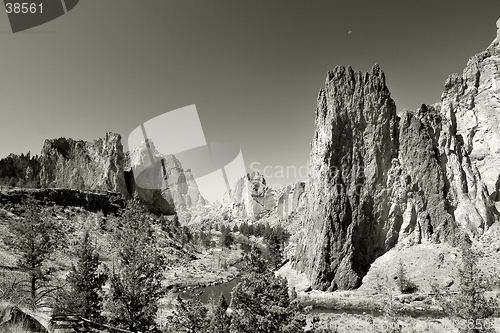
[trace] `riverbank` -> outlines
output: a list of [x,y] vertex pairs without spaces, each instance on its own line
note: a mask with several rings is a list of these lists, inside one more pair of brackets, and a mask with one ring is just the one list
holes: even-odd
[[175,291],[188,289],[190,290],[215,285],[227,282],[233,279],[239,275],[239,269],[234,265],[242,260],[244,251],[237,245],[230,248],[218,248],[210,249],[199,254],[198,258],[178,266],[172,267],[164,274],[164,286]]

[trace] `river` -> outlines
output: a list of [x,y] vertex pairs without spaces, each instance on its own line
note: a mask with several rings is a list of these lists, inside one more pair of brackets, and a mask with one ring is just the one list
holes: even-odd
[[[184,298],[198,297],[202,303],[207,304],[213,296],[216,301],[221,294],[224,295],[229,305],[231,300],[231,290],[241,281],[241,277],[237,277],[237,278],[222,284],[200,288],[193,292],[189,292],[181,293],[180,296]],[[384,313],[380,311],[363,309],[335,309],[324,307],[317,307],[312,310],[312,314],[329,313],[335,314],[358,315],[370,315],[374,317],[384,316]],[[436,319],[445,317],[445,314],[441,312],[429,311],[409,311],[404,314],[416,318],[431,318]],[[241,243],[240,248],[246,253],[250,252],[251,246],[248,244]],[[240,263],[233,265],[238,268],[242,267]]]

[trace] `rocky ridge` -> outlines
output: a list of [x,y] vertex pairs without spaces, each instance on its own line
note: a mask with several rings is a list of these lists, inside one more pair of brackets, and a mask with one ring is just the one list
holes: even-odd
[[[106,133],[104,138],[95,140],[91,142],[62,138],[46,140],[42,149],[41,155],[36,157],[12,155],[0,161],[1,174],[7,177],[12,177],[36,183],[43,188],[54,188],[80,190],[79,193],[94,192],[111,192],[120,194],[124,199],[137,198],[153,213],[170,215],[177,213],[182,224],[186,224],[202,215],[206,202],[199,191],[194,178],[189,170],[184,170],[178,160],[172,155],[163,156],[154,149],[154,144],[150,141],[155,157],[158,161],[164,159],[167,172],[167,176],[157,188],[141,188],[136,184],[132,169],[140,165],[148,153],[145,143],[130,152],[124,153],[120,135],[115,133]],[[88,194],[72,196],[74,202],[80,197],[88,198]],[[153,170],[160,175],[161,169]],[[82,201],[83,206],[88,205]]]
[[305,182],[298,182],[279,190],[274,190],[267,186],[265,177],[258,172],[253,172],[237,179],[231,191],[226,193],[224,197],[221,210],[224,219],[236,220],[246,220],[251,222],[263,219],[272,224],[285,219],[294,211],[302,205],[304,198]]
[[[149,140],[148,143],[144,142],[139,146],[129,152],[127,158],[128,162],[126,166],[127,179],[134,185],[129,186],[131,194],[137,196],[147,206],[152,210],[156,209],[161,213],[177,213],[181,224],[195,223],[200,222],[205,212],[205,207],[208,203],[203,197],[200,192],[190,169],[184,169],[178,159],[173,155],[164,155],[157,151],[152,140]],[[158,184],[149,184],[148,188],[135,185],[135,179],[147,182],[158,181]],[[153,159],[153,166],[144,174],[140,172],[141,166],[148,165],[147,159]],[[133,173],[140,174],[134,178]],[[149,179],[140,178],[144,176]]]
[[324,290],[350,289],[359,287],[362,279],[375,259],[395,246],[437,242],[459,243],[483,234],[500,218],[494,203],[497,197],[495,178],[500,172],[499,163],[495,164],[498,145],[495,140],[500,134],[500,127],[493,122],[500,119],[494,96],[491,74],[498,46],[498,36],[488,50],[472,58],[462,76],[452,75],[448,80],[441,102],[432,106],[424,104],[418,111],[405,111],[399,118],[385,81],[385,75],[376,64],[369,73],[354,72],[351,68],[339,67],[328,73],[324,89],[320,90],[316,112],[316,128],[311,148],[310,160],[311,170],[306,193],[305,234],[298,242],[296,252],[296,267],[307,274],[314,288]]
[[127,198],[130,198],[125,182],[124,173],[124,158],[123,147],[121,143],[121,135],[113,133],[106,133],[104,139],[98,139],[91,142],[63,138],[46,140],[43,146],[40,159],[41,170],[39,175],[40,183],[43,187],[60,187],[78,189],[100,190],[109,191],[120,193]]

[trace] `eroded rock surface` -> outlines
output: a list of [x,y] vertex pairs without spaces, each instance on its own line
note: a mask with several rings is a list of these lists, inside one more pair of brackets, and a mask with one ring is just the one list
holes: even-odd
[[[34,183],[39,183],[42,188],[70,189],[78,191],[68,191],[69,196],[65,203],[72,202],[74,206],[91,207],[105,205],[99,202],[93,203],[102,199],[100,195],[93,195],[89,192],[109,192],[118,193],[126,199],[137,197],[149,211],[159,214],[178,214],[180,223],[186,224],[203,215],[206,202],[199,190],[194,178],[189,170],[184,170],[178,159],[172,155],[161,155],[154,147],[154,143],[150,141],[157,168],[150,168],[147,173],[141,175],[142,179],[158,181],[158,184],[149,184],[145,187],[138,186],[132,170],[143,163],[146,158],[151,158],[145,144],[130,152],[124,153],[120,135],[115,133],[106,133],[105,137],[89,142],[63,138],[46,140],[40,156],[32,157],[28,155],[12,155],[0,160],[0,176],[6,179],[11,177],[15,178],[14,185],[20,179]],[[35,193],[40,196],[42,192],[50,196],[50,200],[61,202],[62,198],[54,197],[65,191],[39,191]],[[161,159],[166,169],[162,171]]]
[[[141,146],[131,151],[127,159],[131,165],[126,165],[126,171],[132,173],[133,169],[138,175],[136,177],[140,185],[143,180],[148,186],[147,187],[135,186],[135,179],[132,174],[127,176],[134,185],[130,186],[131,190],[131,194],[137,196],[151,210],[157,210],[161,213],[166,214],[178,213],[180,224],[188,224],[194,219],[200,219],[204,213],[204,207],[207,203],[199,191],[197,184],[190,170],[184,170],[179,160],[173,155],[164,155],[157,151],[154,145],[153,141],[149,140],[149,148],[144,141]],[[139,167],[150,164],[145,159],[153,159],[154,166],[143,172],[139,172]],[[158,183],[150,184],[151,181]]]
[[42,186],[53,187],[74,188],[72,189],[104,190],[120,193],[126,197],[130,197],[126,187],[124,176],[124,158],[123,147],[121,143],[121,135],[113,133],[106,133],[105,137],[89,142],[63,138],[46,140],[42,149],[40,160],[41,169],[40,174],[40,182]]
[[296,249],[296,267],[307,274],[314,288],[328,290],[357,288],[372,262],[379,256],[398,244],[412,245],[428,242],[448,242],[454,244],[485,233],[499,218],[494,204],[498,191],[497,176],[500,172],[497,156],[499,146],[496,141],[500,132],[497,103],[492,97],[494,92],[495,63],[500,63],[491,52],[498,47],[498,37],[485,54],[472,57],[463,76],[450,76],[441,103],[431,106],[423,104],[418,111],[405,111],[400,118],[396,113],[396,107],[386,86],[384,74],[376,64],[371,72],[363,74],[344,67],[337,67],[327,75],[325,88],[320,90],[316,115],[316,129],[311,147],[310,162],[311,170],[305,197],[307,201],[304,226],[306,230]]
[[450,118],[454,116],[456,123],[456,131],[463,141],[466,150],[473,164],[477,167],[486,186],[491,199],[496,203],[498,209],[500,209],[500,84],[500,19],[497,23],[497,36],[486,50],[470,58],[462,75],[453,74],[447,80],[441,102],[442,112]]
[[272,212],[276,205],[275,191],[268,187],[264,176],[258,172],[253,172],[237,179],[230,192],[226,193],[223,200],[222,213],[225,218],[232,218],[247,219],[255,221]]

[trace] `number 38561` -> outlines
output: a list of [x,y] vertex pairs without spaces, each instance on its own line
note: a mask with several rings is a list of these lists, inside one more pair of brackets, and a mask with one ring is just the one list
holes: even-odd
[[6,3],[6,11],[8,14],[13,13],[17,14],[20,13],[42,13],[43,7],[42,9],[42,4],[41,2],[38,6],[36,3]]

